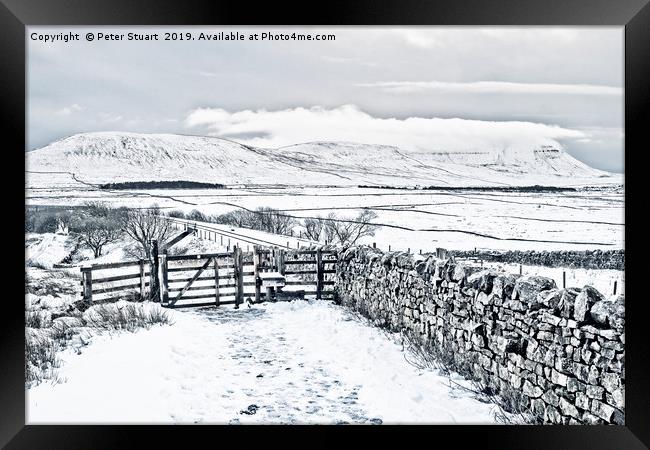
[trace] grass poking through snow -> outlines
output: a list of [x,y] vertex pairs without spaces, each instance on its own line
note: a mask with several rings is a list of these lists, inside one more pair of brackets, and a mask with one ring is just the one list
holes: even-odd
[[169,325],[173,324],[168,312],[157,305],[146,303],[135,303],[120,302],[116,303],[92,306],[82,315],[78,313],[72,316],[65,316],[53,321],[45,311],[26,311],[25,364],[26,383],[28,387],[46,380],[61,382],[56,370],[61,364],[57,354],[70,346],[74,340],[79,353],[80,348],[88,344],[88,337],[94,334],[117,331],[125,331],[134,332],[140,329],[148,329],[155,325]]

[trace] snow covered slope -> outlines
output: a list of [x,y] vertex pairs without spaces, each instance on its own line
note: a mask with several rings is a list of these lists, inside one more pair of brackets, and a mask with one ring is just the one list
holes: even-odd
[[219,138],[165,134],[141,134],[121,132],[97,132],[74,135],[27,153],[27,170],[37,172],[72,172],[81,181],[93,183],[129,181],[185,180],[226,184],[305,185],[330,185],[455,186],[544,185],[594,185],[622,183],[622,176],[601,171],[585,165],[560,149],[548,147],[523,151],[485,149],[453,152],[434,150],[427,152],[409,152],[393,146],[361,144],[345,142],[312,142],[274,149],[255,148]]

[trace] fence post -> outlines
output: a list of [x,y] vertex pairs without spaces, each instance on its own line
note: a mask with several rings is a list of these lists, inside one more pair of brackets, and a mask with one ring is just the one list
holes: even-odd
[[219,307],[220,303],[219,280],[219,272],[218,257],[215,256],[213,259],[214,265],[214,270],[215,292],[215,304],[218,308]]
[[149,295],[151,301],[158,301],[159,295],[159,258],[158,241],[154,239],[151,242],[151,251],[150,256],[151,260],[150,277],[150,297]]
[[319,301],[322,297],[323,275],[322,252],[321,247],[317,249],[316,258],[317,281],[316,292],[316,297]]
[[254,245],[253,250],[253,260],[255,291],[255,303],[259,303],[261,294],[260,290],[261,286],[260,287],[259,268],[260,258],[259,247],[256,245]]
[[522,275],[522,266],[520,263],[519,270],[519,274]]
[[168,271],[167,252],[168,251],[164,250],[162,255],[160,255],[160,261],[159,268],[160,272],[159,281],[162,280],[162,283],[159,282],[160,300],[162,305],[166,305],[169,301],[168,286]]
[[613,295],[615,295],[617,290],[617,280],[614,280]]
[[92,271],[90,267],[81,267],[82,274],[83,292],[83,298],[84,302],[88,303],[92,303]]
[[241,250],[239,246],[235,246],[233,250],[234,267],[235,271],[236,279],[236,289],[235,304],[235,308],[239,308],[239,304],[241,304],[243,300],[243,269],[242,265],[243,263]]
[[145,270],[144,259],[140,259],[139,261],[140,281],[140,295],[141,301],[145,301],[145,284],[146,286],[145,277]]
[[565,288],[566,288],[566,271],[563,271],[563,280],[562,287]]
[[281,249],[278,251],[277,260],[278,272],[280,272],[280,274],[284,276],[285,274],[285,250]]

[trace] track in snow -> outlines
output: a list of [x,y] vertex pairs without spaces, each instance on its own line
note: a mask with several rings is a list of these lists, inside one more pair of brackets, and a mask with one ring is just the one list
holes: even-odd
[[[147,331],[99,337],[78,355],[71,351],[65,353],[60,375],[68,380],[59,385],[42,384],[27,391],[28,423],[323,423],[494,423],[495,406],[475,399],[467,391],[453,387],[449,379],[430,370],[420,370],[407,362],[399,342],[375,328],[359,321],[346,309],[324,301],[296,301],[291,303],[263,304],[237,310],[230,308],[196,310],[191,312],[172,311],[176,323],[171,326],[157,326]],[[454,382],[464,384],[464,380],[454,377]]]

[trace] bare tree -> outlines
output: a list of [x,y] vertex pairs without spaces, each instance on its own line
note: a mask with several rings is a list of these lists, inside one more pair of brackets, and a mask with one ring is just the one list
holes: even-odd
[[185,216],[187,220],[203,222],[209,222],[210,218],[206,215],[200,211],[196,209],[195,209]]
[[108,244],[117,240],[122,236],[123,232],[121,228],[121,220],[124,210],[113,208],[96,202],[94,203],[86,203],[82,209],[73,215],[58,215],[57,219],[59,226],[68,224],[69,230],[78,234],[80,243],[84,246],[92,250],[95,258],[101,256],[104,247]]
[[276,234],[288,234],[298,222],[292,217],[286,214],[282,214],[279,210],[267,207],[260,207],[254,210],[239,210],[220,215],[212,218],[212,222],[264,231]]
[[311,240],[319,242],[325,234],[324,232],[326,228],[325,224],[326,224],[325,220],[322,216],[318,216],[314,218],[308,218],[304,219],[303,226],[306,237]]
[[139,244],[145,256],[150,259],[150,241],[156,239],[161,244],[168,240],[173,231],[169,221],[163,218],[160,214],[160,208],[154,205],[151,209],[128,210],[124,215],[122,226],[127,235]]
[[249,211],[241,210],[236,210],[223,214],[212,217],[212,222],[217,223],[239,227],[245,227],[250,228],[251,222],[251,215]]
[[119,239],[123,233],[119,222],[112,217],[108,216],[104,217],[95,217],[91,216],[78,219],[77,223],[73,227],[74,231],[78,233],[79,237],[79,242],[92,250],[95,258],[101,256],[104,246]]
[[295,225],[296,226],[297,222],[294,218],[286,214],[282,214],[279,210],[267,207],[259,207],[254,212],[256,216],[253,228],[275,234],[289,234]]
[[57,232],[59,232],[67,234],[70,228],[70,226],[73,220],[73,215],[68,211],[64,210],[56,214],[57,222]]
[[332,239],[329,243],[337,243],[343,246],[353,246],[360,238],[368,236],[373,236],[378,227],[370,222],[377,217],[377,214],[370,210],[364,209],[356,218],[338,218],[334,213],[330,213],[326,219],[326,226],[327,232]]
[[322,232],[325,244],[327,245],[336,243],[336,238],[335,227],[331,226],[332,222],[336,221],[336,215],[334,212],[330,212],[324,220],[324,227]]

